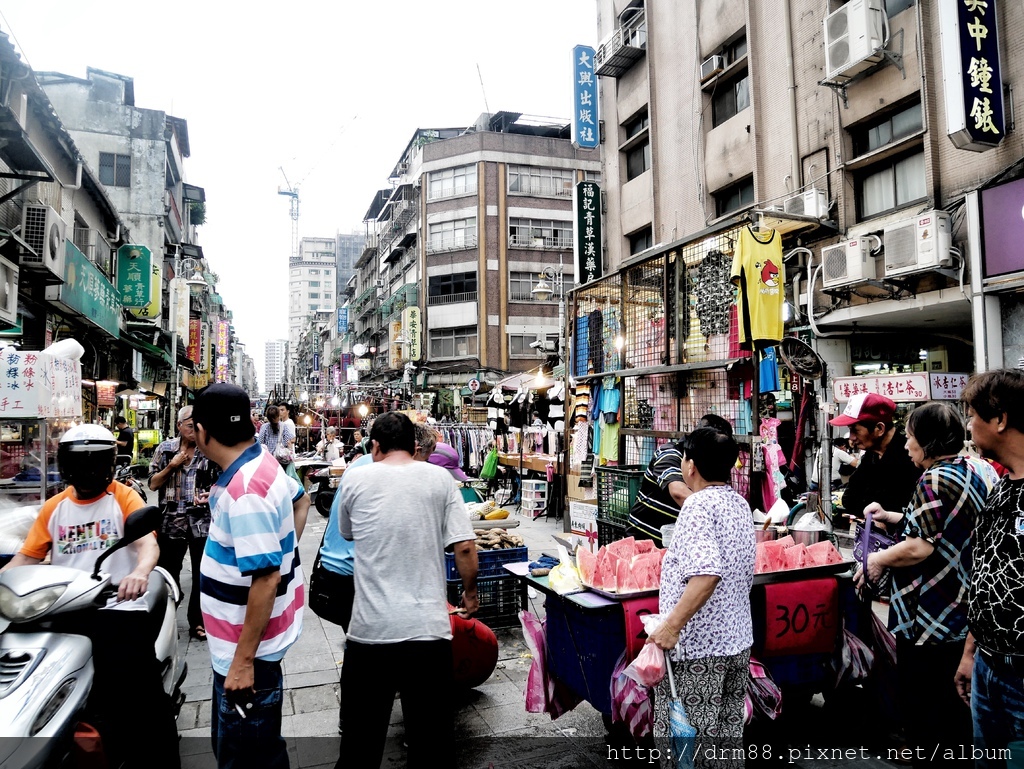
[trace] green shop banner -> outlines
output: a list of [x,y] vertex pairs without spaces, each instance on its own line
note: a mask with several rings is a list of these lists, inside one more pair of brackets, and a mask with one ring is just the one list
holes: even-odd
[[121,297],[122,306],[129,308],[143,308],[150,304],[152,279],[151,272],[152,259],[150,250],[142,245],[127,244],[120,247],[117,253],[117,287]]
[[66,240],[66,250],[63,279],[64,284],[46,287],[46,298],[61,305],[71,312],[82,316],[114,337],[119,339],[121,303],[118,292],[105,276],[70,240]]

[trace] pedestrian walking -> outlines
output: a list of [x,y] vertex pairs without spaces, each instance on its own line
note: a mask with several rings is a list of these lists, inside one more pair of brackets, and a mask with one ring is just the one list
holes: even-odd
[[[348,633],[354,597],[354,543],[342,537],[339,524],[340,504],[345,486],[345,476],[342,476],[339,487],[334,498],[316,562],[310,580],[310,609],[326,620],[339,625]],[[435,448],[437,436],[434,430],[418,422],[415,426],[416,444],[415,460],[426,462]],[[374,460],[373,455],[367,454],[355,459],[347,468],[346,475],[358,467],[371,464]],[[343,711],[339,707],[339,733],[343,733]]]
[[249,414],[249,396],[235,384],[219,383],[207,387],[198,395],[193,413],[198,448],[223,469],[209,496],[212,518],[206,550],[201,563],[203,615],[214,672],[211,730],[214,752],[220,767],[262,767],[286,769],[289,764],[285,742],[281,734],[283,683],[281,661],[301,632],[304,598],[303,574],[298,559],[294,504],[306,496],[298,483],[285,474],[277,460],[254,440],[254,429]]
[[163,442],[156,449],[150,469],[149,489],[159,491],[159,503],[164,512],[164,519],[158,537],[160,555],[158,565],[171,574],[181,590],[180,575],[186,551],[191,557],[192,576],[187,615],[190,636],[194,639],[205,640],[206,634],[203,624],[200,603],[199,569],[210,525],[210,510],[208,504],[196,502],[196,494],[208,492],[220,470],[209,462],[196,445],[192,413],[193,407],[189,404],[179,411],[177,424],[178,436]]
[[959,698],[953,680],[960,661],[967,632],[967,598],[972,566],[972,537],[976,520],[992,487],[968,457],[959,455],[965,444],[966,432],[960,412],[950,403],[935,401],[916,408],[908,417],[906,428],[908,456],[923,472],[906,512],[886,511],[873,502],[865,510],[875,520],[899,527],[903,541],[868,556],[866,574],[859,570],[855,578],[859,585],[880,583],[884,569],[891,569],[893,585],[889,613],[889,627],[895,635],[899,706],[908,746],[914,750],[914,766],[929,765],[934,745],[953,747],[971,742],[971,715]]
[[1005,766],[1005,760],[992,757],[1003,755],[1010,743],[1024,741],[1024,569],[1024,371],[1004,370],[975,375],[960,396],[968,406],[969,426],[973,440],[985,458],[996,460],[1008,470],[991,494],[976,521],[973,552],[973,569],[968,601],[968,635],[955,680],[960,696],[971,703],[974,754],[983,753],[974,763],[980,769]]
[[414,459],[416,444],[414,424],[403,414],[391,411],[376,420],[369,434],[373,464],[348,470],[339,505],[339,526],[343,537],[354,542],[354,605],[347,638],[342,680],[342,709],[344,729],[338,766],[380,766],[395,694],[400,689],[410,767],[454,766],[452,637],[447,607],[443,551],[451,546],[463,584],[462,612],[469,617],[478,607],[476,584],[477,560],[473,532],[455,482],[445,470]]

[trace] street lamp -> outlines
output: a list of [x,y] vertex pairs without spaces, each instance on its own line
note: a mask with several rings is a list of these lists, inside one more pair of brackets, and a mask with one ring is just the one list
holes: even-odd
[[[185,300],[190,303],[193,290],[205,291],[209,286],[203,274],[201,261],[193,257],[181,257],[181,245],[175,247],[174,258],[174,269],[175,281],[179,280],[182,273],[192,273],[184,282],[186,287]],[[177,361],[178,337],[176,324],[180,298],[178,288],[179,286],[172,285],[171,296],[170,328],[171,338],[171,364],[174,375],[174,385],[171,396],[170,413],[170,425],[176,424],[177,403],[180,396],[179,387],[179,379],[180,373]]]
[[563,258],[560,253],[557,271],[553,266],[546,267],[539,275],[539,280],[531,292],[539,301],[546,302],[556,293],[559,301],[558,310],[559,355],[561,355],[564,348],[565,318],[565,306],[563,273],[564,269]]

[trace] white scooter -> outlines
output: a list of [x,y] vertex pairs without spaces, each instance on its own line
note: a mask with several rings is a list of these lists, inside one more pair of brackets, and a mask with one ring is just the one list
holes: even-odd
[[[87,637],[53,629],[59,614],[61,627],[66,628],[73,612],[99,611],[116,592],[108,574],[99,572],[103,561],[111,554],[157,529],[163,516],[159,508],[152,506],[137,510],[126,518],[123,537],[99,557],[92,574],[78,569],[48,565],[21,566],[0,574],[0,767],[16,769],[57,766],[74,766],[74,740],[76,727],[85,711],[94,676],[91,641]],[[181,692],[188,666],[179,660],[175,614],[181,596],[171,576],[158,566],[151,574],[148,589],[144,596],[148,612],[164,615],[156,645],[156,654],[161,666],[164,689],[172,699],[176,716],[185,697]]]

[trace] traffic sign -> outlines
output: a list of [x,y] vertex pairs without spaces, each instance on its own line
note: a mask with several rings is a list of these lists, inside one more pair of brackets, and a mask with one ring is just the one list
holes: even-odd
[[471,392],[475,393],[479,390],[481,385],[480,381],[476,377],[469,380],[467,385]]

